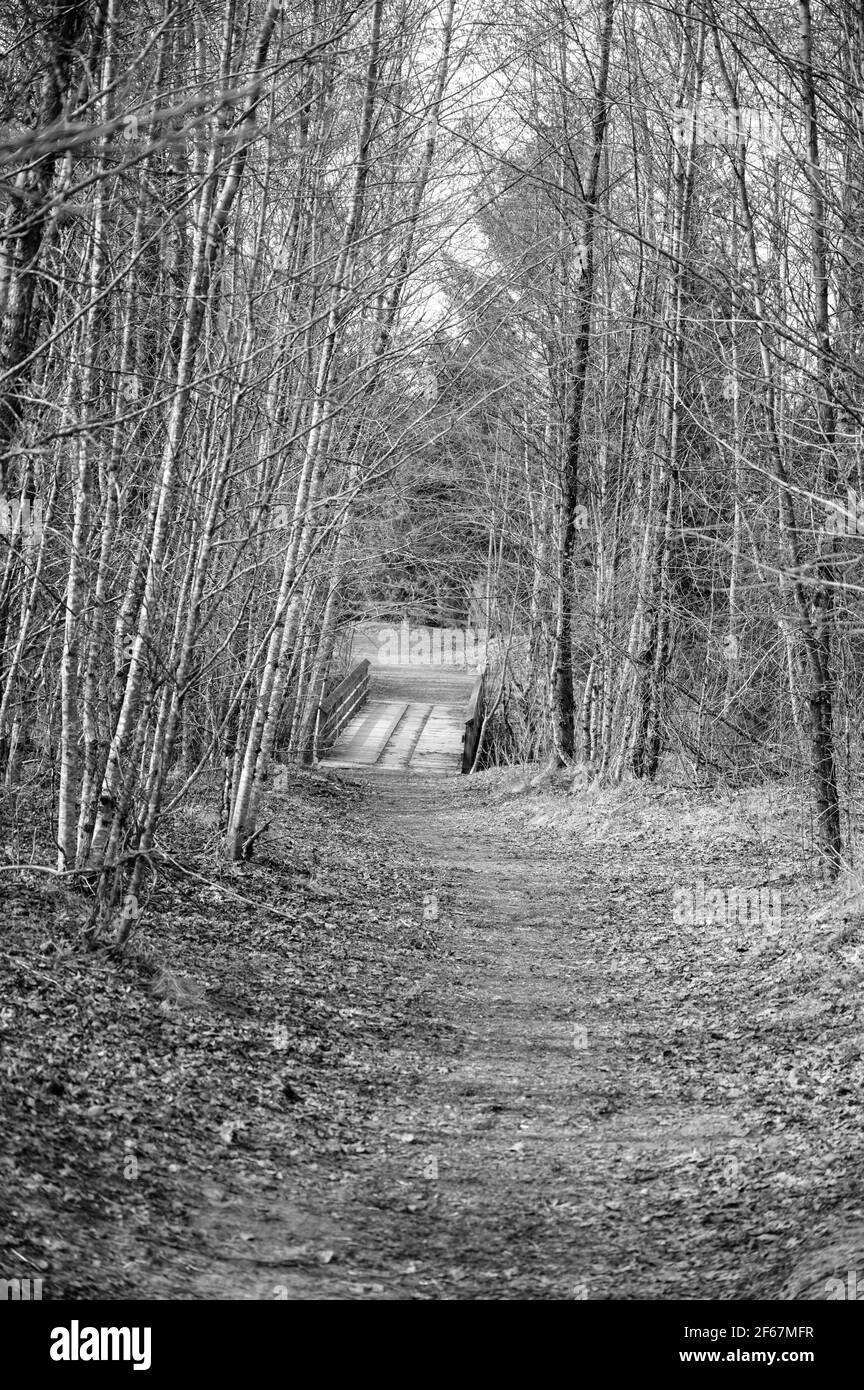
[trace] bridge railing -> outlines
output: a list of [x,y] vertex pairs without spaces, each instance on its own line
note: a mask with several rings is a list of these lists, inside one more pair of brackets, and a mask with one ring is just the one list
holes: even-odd
[[315,737],[315,758],[320,757],[336,740],[343,729],[368,697],[370,681],[370,663],[367,658],[357,664],[320,703],[316,722]]
[[485,698],[485,671],[482,671],[474,683],[466,712],[466,717],[462,743],[462,773],[469,773],[473,766],[482,732]]

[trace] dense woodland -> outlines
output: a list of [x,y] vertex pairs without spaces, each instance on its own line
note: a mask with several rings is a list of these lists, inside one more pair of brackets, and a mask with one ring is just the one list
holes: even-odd
[[221,848],[229,862],[249,852],[274,760],[308,759],[320,694],[339,672],[344,634],[358,618],[485,626],[490,634],[486,760],[579,763],[605,783],[677,772],[699,785],[805,775],[814,856],[829,878],[852,852],[860,767],[864,376],[864,10],[844,0],[815,4],[542,0],[456,4],[454,0],[141,0],[9,0],[0,18],[0,315],[0,766],[15,863],[30,858],[31,835],[57,847],[45,862],[94,886],[90,944],[126,941],[156,865],[160,824],[205,771],[222,775]]

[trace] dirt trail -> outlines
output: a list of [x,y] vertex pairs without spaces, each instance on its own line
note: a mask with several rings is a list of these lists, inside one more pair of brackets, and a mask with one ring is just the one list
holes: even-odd
[[[818,1211],[857,1190],[842,1162],[825,1195],[826,1125],[845,1102],[833,1093],[777,1087],[790,1062],[807,1063],[787,1016],[780,1032],[761,977],[767,963],[718,926],[687,934],[670,919],[671,886],[682,877],[682,847],[635,820],[624,834],[585,833],[584,841],[478,795],[478,781],[378,776],[361,816],[371,838],[387,840],[418,895],[437,894],[438,919],[428,923],[435,945],[413,978],[394,983],[412,1023],[383,1045],[397,1052],[399,1083],[377,1098],[368,1119],[366,1153],[352,1154],[325,1175],[307,1175],[295,1211],[278,1204],[252,1233],[260,1260],[251,1255],[246,1296],[345,1299],[774,1299]],[[291,1268],[290,1242],[325,1248],[317,1270]],[[219,1297],[212,1264],[192,1296]],[[213,1224],[213,1242],[224,1244],[232,1221],[228,1212]]]

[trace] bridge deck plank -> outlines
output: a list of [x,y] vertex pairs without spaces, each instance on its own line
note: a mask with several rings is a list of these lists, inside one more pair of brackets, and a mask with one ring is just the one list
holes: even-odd
[[370,697],[368,703],[354,716],[323,760],[324,766],[396,771],[425,775],[457,775],[461,773],[462,743],[467,706],[475,677],[473,672],[459,672],[436,666],[374,666],[370,673]]

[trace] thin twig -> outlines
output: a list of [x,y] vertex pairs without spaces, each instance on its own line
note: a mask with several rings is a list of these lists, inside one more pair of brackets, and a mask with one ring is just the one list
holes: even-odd
[[14,1248],[10,1247],[11,1252],[14,1256],[35,1269],[39,1270],[40,1274],[45,1274],[45,1270],[41,1270],[39,1266],[16,1250]]
[[296,917],[289,914],[268,904],[257,901],[244,896],[222,883],[218,883],[188,869],[177,861],[165,851],[161,850],[161,854],[164,858],[181,872],[195,879],[220,892],[224,892],[241,902],[272,914],[296,925]]
[[48,975],[42,975],[24,962],[4,951],[0,951],[0,955],[11,961],[15,965],[28,971],[40,980],[44,979],[53,984],[64,993],[74,998],[73,992]]

